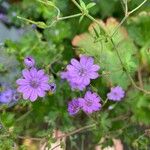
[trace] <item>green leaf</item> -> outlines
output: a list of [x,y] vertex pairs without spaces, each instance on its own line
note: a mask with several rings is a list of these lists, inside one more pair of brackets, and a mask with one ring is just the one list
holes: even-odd
[[79,19],[79,23],[81,23],[84,17],[84,15],[82,15]]
[[36,22],[36,25],[40,28],[44,29],[48,27],[47,26],[44,22]]
[[137,45],[141,46],[145,46],[145,44],[149,41],[150,37],[150,32],[147,31],[149,31],[150,23],[150,14],[145,12],[141,12],[141,13],[134,17],[131,17],[128,21],[127,28],[129,32],[129,34],[136,43]]
[[108,113],[101,113],[100,118],[100,125],[104,131],[108,131],[111,126],[111,121],[108,117]]
[[79,0],[80,2],[80,6],[84,9],[86,9],[86,7],[85,3],[81,0]]
[[85,7],[88,9],[89,9],[95,6],[97,4],[93,2],[91,3],[90,3]]

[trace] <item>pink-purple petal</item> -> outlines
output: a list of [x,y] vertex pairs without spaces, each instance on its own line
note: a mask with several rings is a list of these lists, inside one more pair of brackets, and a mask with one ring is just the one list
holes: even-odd
[[40,88],[38,88],[37,91],[38,96],[40,97],[44,97],[45,96],[45,92]]
[[41,87],[41,89],[45,90],[49,90],[50,88],[51,87],[47,84],[42,83],[40,87]]
[[30,73],[28,69],[24,69],[22,72],[23,77],[27,79],[30,79],[31,78]]
[[48,82],[49,81],[49,77],[45,75],[46,76],[44,76],[39,80],[42,82]]
[[83,84],[85,85],[89,85],[90,83],[90,79],[85,77],[83,80]]
[[87,67],[91,67],[94,63],[94,59],[91,57],[89,57],[86,64]]
[[25,79],[19,79],[15,82],[19,85],[25,85],[29,84],[29,81]]
[[36,100],[38,96],[36,91],[34,90],[32,90],[30,97],[30,99],[32,102]]
[[26,86],[22,85],[24,86],[19,86],[17,89],[17,91],[22,93],[30,88],[28,87],[30,86]]
[[93,65],[91,69],[89,69],[93,71],[97,71],[101,68],[97,65]]
[[88,62],[88,57],[86,56],[82,56],[81,55],[80,60],[81,65],[86,66],[87,60]]
[[31,68],[30,70],[30,74],[32,78],[36,77],[37,75],[37,69],[35,68]]
[[91,79],[95,79],[99,77],[99,74],[95,72],[91,72],[89,75],[89,76]]
[[79,61],[78,61],[75,59],[71,59],[71,64],[76,68],[80,68],[81,65],[80,65]]
[[27,98],[28,100],[31,94],[32,90],[29,89],[29,90],[23,93],[23,99],[25,99],[26,100]]
[[40,79],[44,74],[44,70],[40,70],[37,72],[37,75]]

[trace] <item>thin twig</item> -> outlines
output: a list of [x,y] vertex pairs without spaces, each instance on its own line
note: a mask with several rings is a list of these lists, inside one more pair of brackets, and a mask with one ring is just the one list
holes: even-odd
[[78,17],[82,15],[82,13],[77,13],[79,14],[69,15],[71,16],[60,17],[57,19],[58,21],[68,19]]
[[103,108],[108,101],[108,97],[104,102],[102,106]]
[[115,121],[128,119],[131,114],[129,111],[128,113],[121,115],[111,119],[111,121]]
[[112,38],[111,37],[111,41],[116,52],[122,66],[124,71],[125,72],[127,76],[130,80],[133,86],[140,91],[144,92],[146,94],[150,94],[150,91],[148,91],[142,88],[138,87],[132,78],[130,74],[126,69],[120,55],[118,50]]
[[125,0],[125,16],[129,15],[128,14],[128,0]]
[[128,17],[128,15],[124,17],[121,21],[115,28],[111,36],[112,37],[116,34],[121,25],[123,24]]
[[78,7],[81,12],[82,10],[82,9],[78,3],[77,4],[76,0],[72,0],[73,3]]
[[57,147],[61,146],[61,143],[59,143],[59,144],[55,146],[52,148],[50,149],[53,150],[57,148]]
[[133,10],[128,12],[128,9],[127,0],[125,0],[125,16],[122,20],[117,26],[114,30],[114,31],[111,36],[111,37],[115,35],[117,31],[120,27],[126,20],[129,16],[130,15],[133,13],[147,2],[147,0],[145,0],[139,5],[134,9]]
[[143,88],[144,87],[143,84],[141,71],[141,67],[139,67],[138,70],[138,78],[140,87]]
[[88,125],[75,130],[65,134],[57,137],[57,139],[62,139],[62,138],[70,136],[82,131],[87,129],[92,128],[96,126],[96,123],[90,125]]
[[43,138],[31,137],[22,136],[18,136],[19,139],[30,139],[34,141],[41,141],[46,139]]
[[17,119],[16,118],[16,122],[18,122],[22,120],[28,116],[32,111],[31,109],[30,111],[28,111],[20,117]]
[[147,2],[147,0],[144,0],[143,2],[131,11],[128,13],[129,15],[133,13],[137,10]]

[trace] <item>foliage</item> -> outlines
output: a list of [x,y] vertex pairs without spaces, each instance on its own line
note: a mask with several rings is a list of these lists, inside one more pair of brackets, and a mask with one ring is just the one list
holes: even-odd
[[[3,22],[7,29],[7,34],[14,27],[16,32],[21,28],[23,32],[16,42],[9,38],[0,45],[0,90],[2,90],[2,84],[6,83],[13,88],[17,88],[16,79],[21,78],[21,70],[25,67],[23,63],[24,58],[31,55],[36,61],[36,67],[43,68],[50,77],[50,81],[56,83],[58,89],[53,93],[49,93],[43,98],[39,98],[36,102],[25,101],[22,97],[14,104],[0,104],[0,121],[1,125],[0,132],[0,149],[5,150],[13,149],[13,147],[23,150],[28,149],[27,139],[31,145],[30,149],[40,149],[39,142],[46,143],[49,148],[57,141],[53,136],[54,130],[59,130],[65,134],[66,142],[61,142],[62,147],[66,145],[66,149],[93,149],[99,144],[105,147],[109,145],[113,145],[113,139],[121,139],[122,143],[130,149],[146,150],[150,148],[149,132],[150,120],[150,85],[150,34],[149,30],[150,22],[150,18],[149,0],[144,4],[135,12],[128,16],[122,25],[122,19],[124,16],[125,4],[126,0],[119,1],[119,0],[94,1],[87,0],[83,1],[55,0],[51,1],[29,0],[15,1],[7,3],[9,7],[0,6],[6,10],[9,22]],[[82,112],[73,117],[69,116],[67,109],[68,102],[74,98],[84,96],[85,90],[81,92],[77,90],[72,91],[68,83],[60,78],[60,74],[73,57],[77,58],[81,55],[92,56],[101,68],[99,72],[100,77],[91,83],[87,88],[99,94],[102,99],[102,109],[95,113],[88,115]],[[119,85],[126,91],[126,95],[122,102],[115,102],[107,100],[107,94],[110,90],[110,88]],[[128,9],[130,13],[133,9],[141,5],[141,0],[132,1],[128,0]]]

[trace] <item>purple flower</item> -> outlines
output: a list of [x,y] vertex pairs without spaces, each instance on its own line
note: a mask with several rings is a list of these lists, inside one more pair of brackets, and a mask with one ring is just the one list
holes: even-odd
[[73,116],[74,115],[78,113],[80,109],[79,102],[79,100],[78,99],[74,99],[68,103],[68,110],[69,114]]
[[50,91],[49,89],[50,92],[54,93],[56,89],[56,84],[54,83],[50,83],[49,85],[50,87]]
[[98,78],[99,74],[97,72],[100,68],[99,66],[94,64],[94,59],[92,57],[82,56],[81,56],[79,61],[75,59],[73,59],[71,60],[71,64],[67,65],[67,71],[61,73],[61,77],[62,79],[66,79],[69,83],[72,88],[72,89],[76,89],[83,90],[86,86],[90,84],[90,80],[93,79],[94,79]]
[[125,92],[121,87],[117,86],[116,87],[112,87],[110,92],[107,94],[107,98],[110,100],[115,101],[119,101],[125,96]]
[[86,86],[82,84],[78,84],[72,81],[70,75],[69,77],[68,71],[64,72],[61,72],[61,77],[62,79],[66,79],[69,83],[69,85],[70,85],[72,90],[76,89],[83,90]]
[[101,106],[100,102],[101,98],[96,94],[98,93],[93,93],[89,91],[87,91],[84,97],[85,98],[79,98],[79,104],[81,108],[85,113],[90,114],[96,111],[100,110]]
[[27,65],[25,66],[29,68],[34,67],[35,63],[35,60],[30,56],[26,57],[24,60],[24,64]]
[[6,90],[2,92],[1,91],[0,98],[0,102],[3,103],[10,103],[12,101],[13,97],[13,91],[10,89],[8,89]]
[[19,90],[17,91],[23,93],[23,98],[26,99],[31,99],[29,100],[34,101],[39,97],[37,96],[41,97],[44,97],[45,95],[45,91],[48,91],[50,89],[49,82],[48,84],[49,79],[48,75],[45,75],[43,70],[38,70],[35,68],[31,68],[30,70],[26,69],[25,68],[22,72],[23,75],[23,79],[18,79],[16,82],[19,86],[17,90]]

